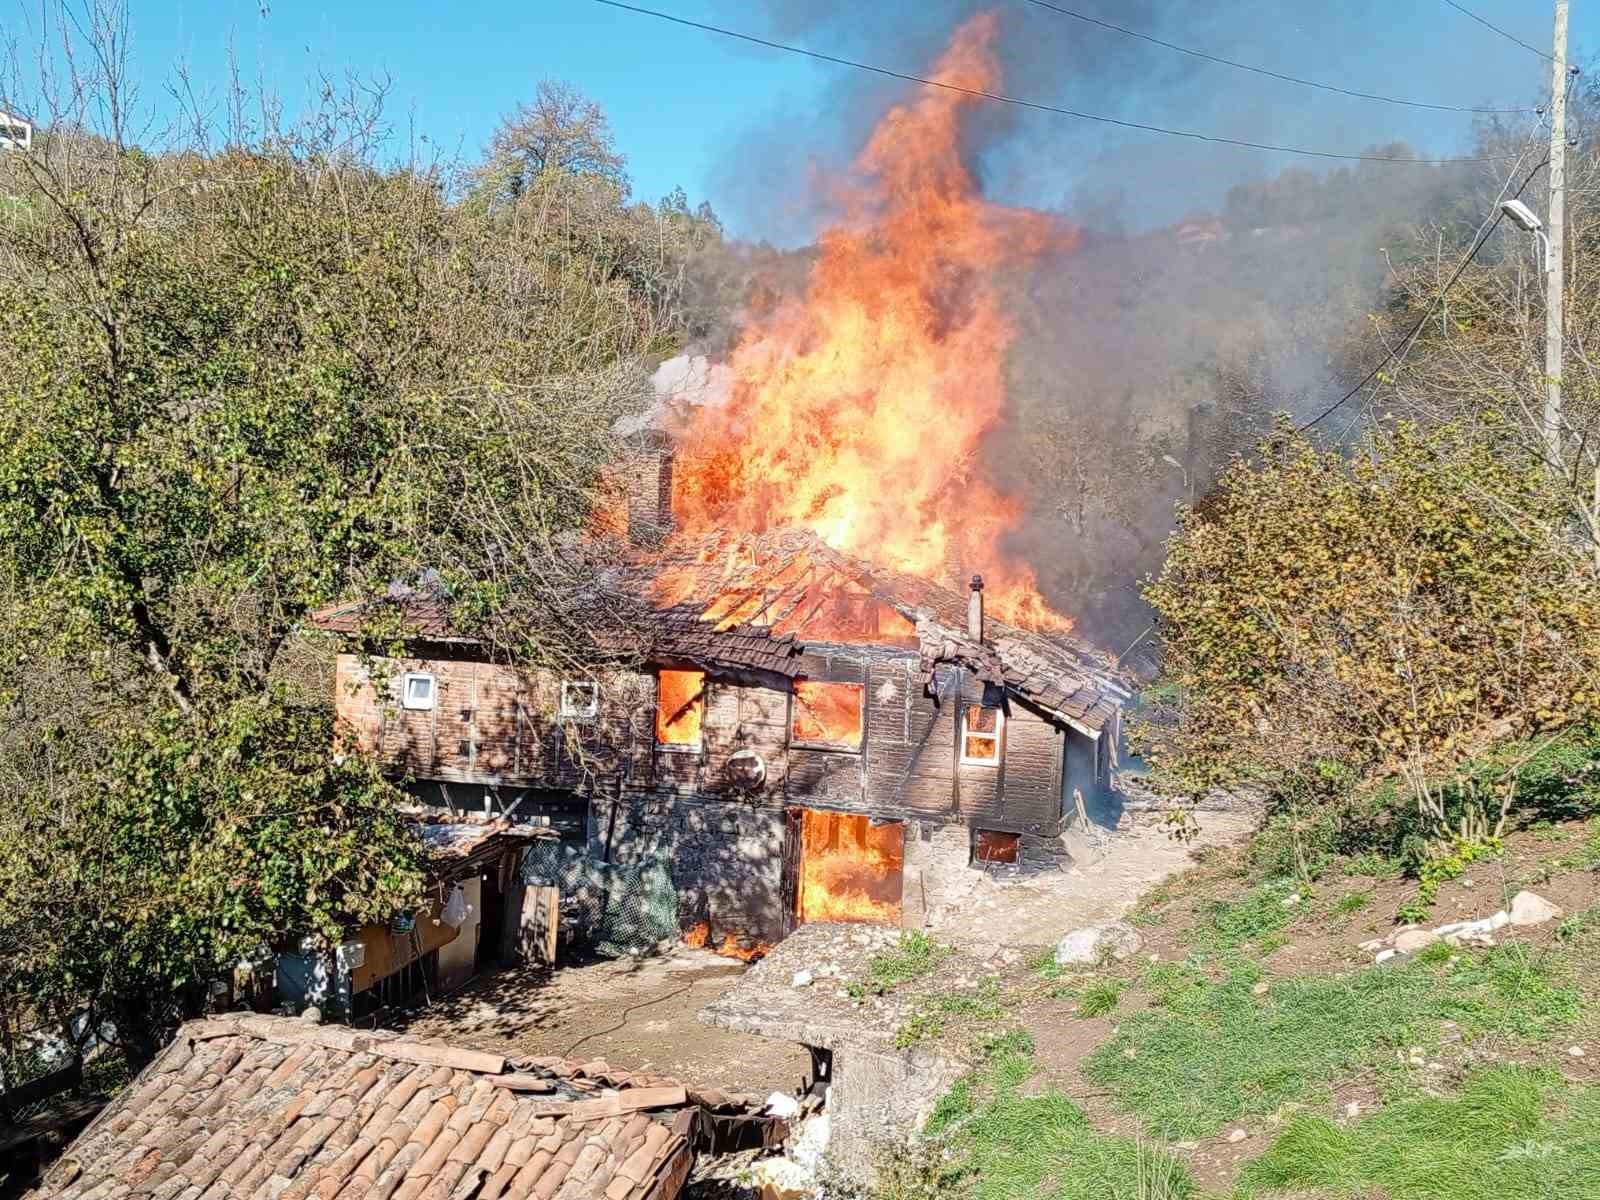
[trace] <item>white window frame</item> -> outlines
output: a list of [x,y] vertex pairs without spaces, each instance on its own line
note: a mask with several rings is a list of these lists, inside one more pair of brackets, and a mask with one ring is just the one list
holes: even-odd
[[[1002,708],[962,701],[960,729],[960,764],[998,768],[1002,761],[1004,749],[1005,714]],[[996,724],[993,736],[996,748],[994,758],[970,757],[966,752],[968,733],[968,712],[971,707],[977,707],[995,712]],[[990,737],[987,733],[980,731],[975,736]]]
[[[561,681],[560,706],[560,715],[563,720],[578,722],[587,722],[595,720],[598,716],[600,689],[598,682],[593,680],[574,679]],[[587,700],[580,705],[572,702],[575,697],[583,695],[587,689]]]
[[[436,708],[438,687],[435,675],[430,672],[407,672],[402,676],[401,687],[401,704],[404,709],[415,711],[428,711]],[[413,682],[426,681],[427,694],[425,699],[414,698],[412,692]]]

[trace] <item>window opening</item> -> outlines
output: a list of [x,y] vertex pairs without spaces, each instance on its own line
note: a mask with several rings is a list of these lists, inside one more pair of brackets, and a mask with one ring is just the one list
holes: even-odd
[[594,719],[598,713],[599,691],[598,684],[592,681],[563,681],[561,693],[560,714],[565,720],[585,721]]
[[659,672],[655,730],[657,744],[664,748],[698,750],[701,745],[701,733],[705,699],[705,674],[699,671],[664,669]]
[[435,677],[429,673],[406,673],[403,678],[402,693],[402,704],[404,708],[415,710],[429,710],[435,708]]
[[794,701],[791,732],[793,742],[825,748],[859,752],[863,737],[864,684],[797,680],[793,687]]
[[969,703],[963,707],[963,718],[961,762],[968,765],[999,765],[1004,717],[1000,709]]
[[977,862],[1014,864],[1018,862],[1020,846],[1020,835],[1016,833],[983,829],[977,829],[974,834],[973,851],[973,860]]

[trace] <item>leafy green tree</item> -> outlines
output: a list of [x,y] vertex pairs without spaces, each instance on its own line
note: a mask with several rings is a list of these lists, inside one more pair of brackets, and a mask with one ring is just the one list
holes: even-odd
[[444,166],[389,162],[380,89],[325,84],[320,106],[301,121],[246,124],[239,96],[221,140],[198,119],[168,138],[134,131],[117,14],[95,9],[74,27],[86,46],[53,92],[26,98],[0,83],[0,106],[39,118],[32,152],[0,156],[0,350],[0,781],[0,1002],[7,1031],[38,1022],[81,1033],[107,1019],[137,1061],[241,954],[339,932],[418,902],[421,852],[396,808],[402,794],[366,760],[332,760],[331,680],[304,623],[316,607],[437,570],[453,590],[460,619],[529,661],[568,662],[626,651],[615,630],[592,614],[611,610],[602,543],[574,541],[590,524],[596,475],[616,452],[611,426],[645,394],[644,359],[681,341],[682,255],[716,231],[708,219],[625,206],[621,163],[592,104],[570,108],[589,168],[562,150],[526,189],[491,206],[458,199]]
[[1149,730],[1155,760],[1191,793],[1252,777],[1282,791],[1289,779],[1315,777],[1331,762],[1350,775],[1378,772],[1402,775],[1425,820],[1442,833],[1442,787],[1472,755],[1495,741],[1562,726],[1592,711],[1600,678],[1600,587],[1592,573],[1573,570],[1568,519],[1561,496],[1539,464],[1506,458],[1495,442],[1449,426],[1426,430],[1405,424],[1372,433],[1351,457],[1317,448],[1286,430],[1263,445],[1257,462],[1237,460],[1203,502],[1185,511],[1161,574],[1146,588],[1164,639],[1164,677],[1177,702],[1169,720]]

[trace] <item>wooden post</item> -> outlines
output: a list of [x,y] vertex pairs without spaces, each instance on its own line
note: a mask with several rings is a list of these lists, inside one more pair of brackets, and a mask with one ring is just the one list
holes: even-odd
[[534,911],[533,936],[533,948],[535,960],[545,965],[553,966],[557,963],[560,914],[560,890],[552,886],[533,889],[532,899]]

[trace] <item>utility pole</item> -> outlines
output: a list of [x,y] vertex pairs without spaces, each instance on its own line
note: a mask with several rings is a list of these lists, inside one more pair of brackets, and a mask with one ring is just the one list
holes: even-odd
[[1546,363],[1547,395],[1543,414],[1542,431],[1552,468],[1561,469],[1561,395],[1564,331],[1564,288],[1565,178],[1568,14],[1569,0],[1556,0],[1552,60],[1552,80],[1550,166],[1549,249],[1546,271]]

